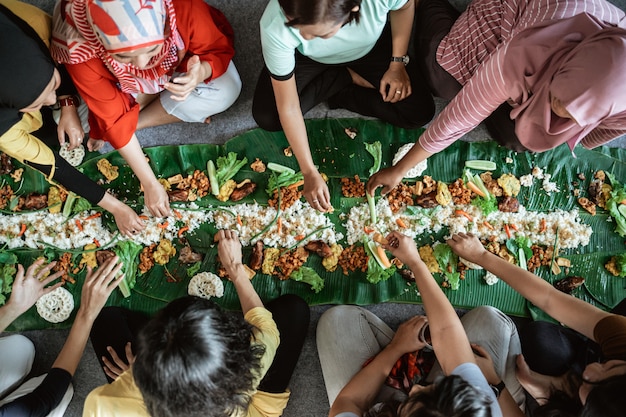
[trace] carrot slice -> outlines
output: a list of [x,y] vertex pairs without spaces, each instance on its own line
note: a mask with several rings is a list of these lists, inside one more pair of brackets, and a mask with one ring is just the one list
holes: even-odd
[[160,229],[164,229],[168,227],[169,223],[167,221],[157,225],[157,227],[162,228]]
[[102,213],[101,212],[97,212],[83,219],[85,221],[91,220],[96,218],[101,217]]
[[391,267],[391,263],[386,254],[384,249],[380,246],[377,245],[377,254],[379,258],[383,264],[385,268],[387,268]]
[[364,229],[363,229],[366,234],[370,234],[370,233],[374,232],[374,229],[367,226],[364,226]]
[[303,185],[304,185],[304,180],[300,180],[293,183],[286,187],[289,189],[294,189],[299,187]]
[[473,220],[472,216],[465,211],[463,210],[458,209],[454,211],[457,216],[463,216],[467,218],[470,222],[473,222]]
[[27,228],[26,224],[22,223],[20,227],[20,231],[17,236],[22,236],[25,232]]
[[488,221],[484,221],[483,224],[488,228],[491,230],[494,230],[493,224],[492,226]]
[[512,237],[509,226],[510,225],[506,224],[505,223],[504,228],[508,238],[511,238]]
[[243,226],[242,219],[241,221],[241,217],[238,213],[237,215],[237,223],[239,226]]
[[181,227],[178,231],[178,237],[181,238],[184,233],[185,232],[189,230],[189,226],[183,226],[185,227]]
[[516,231],[519,231],[516,225],[514,224],[509,224],[510,228]]
[[542,233],[546,231],[547,229],[547,225],[546,220],[547,219],[543,218],[541,220],[541,224],[540,231],[538,232]]
[[486,195],[477,185],[470,181],[469,180],[466,184],[467,187],[473,192],[478,195],[482,197],[486,197]]
[[304,239],[305,236],[302,234],[298,234],[300,235],[297,235],[293,238],[297,241],[300,241]]
[[79,222],[81,221],[77,219],[76,218],[75,223],[77,227],[80,231],[83,231],[83,226],[81,222]]
[[399,227],[404,228],[408,228],[407,224],[406,224],[402,218],[397,218],[396,221],[396,223]]
[[277,233],[279,233],[280,235],[282,227],[282,223],[281,218],[278,218],[277,221]]
[[99,241],[95,238],[94,237],[93,241],[97,248],[98,246],[98,248],[101,247],[101,245]]
[[182,215],[179,211],[175,210],[173,210],[173,212],[176,218],[178,219],[182,219]]

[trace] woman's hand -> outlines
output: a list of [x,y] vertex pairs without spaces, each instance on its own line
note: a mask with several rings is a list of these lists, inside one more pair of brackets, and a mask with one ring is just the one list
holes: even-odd
[[115,219],[116,224],[121,234],[132,238],[137,233],[145,229],[145,225],[137,213],[127,205],[120,202],[120,204],[111,211]]
[[32,264],[24,274],[24,267],[19,263],[17,267],[17,273],[13,284],[11,294],[6,306],[9,307],[19,316],[33,306],[40,297],[54,290],[62,285],[62,281],[49,287],[46,286],[66,272],[62,270],[48,276],[46,276],[57,262],[52,262],[44,266],[44,259],[39,259]]
[[172,93],[171,98],[176,101],[184,101],[195,88],[199,84],[212,75],[212,69],[207,62],[202,62],[198,56],[194,55],[188,60],[187,67],[187,71],[185,74],[177,76],[165,84],[164,88]]
[[481,265],[481,260],[487,251],[476,237],[473,234],[457,233],[447,240],[447,242],[456,254],[465,259],[476,264]]
[[144,194],[145,204],[153,216],[158,217],[167,217],[170,213],[169,196],[162,185],[157,181],[155,181],[144,187]]
[[373,196],[378,187],[382,187],[381,191],[381,195],[386,195],[400,183],[404,176],[405,172],[404,172],[396,166],[392,166],[381,170],[372,175],[366,184],[366,192]]
[[69,139],[69,150],[73,149],[82,144],[85,134],[81,124],[77,109],[75,106],[62,106],[60,112],[60,119],[57,128],[57,132],[60,146],[64,144],[66,140],[66,134]]
[[409,76],[403,63],[399,62],[392,62],[380,81],[380,86],[379,91],[382,97],[383,101],[394,103],[398,102],[408,97],[412,94],[411,82]]
[[492,385],[496,385],[500,383],[502,379],[496,372],[493,360],[487,350],[481,346],[477,344],[471,344],[474,355],[476,362],[488,383]]
[[93,322],[106,302],[110,294],[119,284],[125,275],[120,272],[123,265],[119,260],[119,256],[114,256],[105,262],[95,270],[88,266],[87,269],[87,275],[84,282],[81,294],[81,304],[77,315],[83,317],[90,322]]
[[426,316],[415,316],[400,325],[389,345],[402,354],[417,351],[425,347],[425,342],[420,341],[418,335],[420,330],[428,321]]
[[105,355],[102,358],[104,364],[103,368],[106,375],[112,379],[115,380],[123,373],[131,367],[134,362],[136,357],[132,351],[130,341],[125,346],[126,362],[118,356],[116,352],[111,346],[107,346],[107,350],[111,356],[113,362],[109,360]]
[[87,149],[90,151],[98,151],[104,147],[105,141],[100,139],[94,139],[90,137],[87,142]]
[[390,251],[395,257],[405,264],[410,265],[416,261],[421,261],[415,242],[409,237],[397,231],[395,231],[386,236],[387,244],[383,245],[385,249]]
[[330,197],[328,187],[326,183],[319,172],[316,171],[309,174],[304,174],[304,189],[303,193],[305,198],[310,205],[317,210],[323,212],[332,211],[332,207],[330,203]]
[[239,267],[243,266],[242,259],[242,246],[236,231],[224,229],[219,231],[215,237],[218,242],[218,256],[221,263],[223,265],[231,279],[235,279],[238,275],[236,271]]

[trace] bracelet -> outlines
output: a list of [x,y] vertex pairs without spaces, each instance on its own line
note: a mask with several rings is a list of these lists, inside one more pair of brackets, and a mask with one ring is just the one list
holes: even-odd
[[62,107],[71,106],[78,107],[80,103],[80,99],[76,95],[72,95],[67,97],[63,98],[57,100],[57,102],[53,107],[54,110],[58,110]]

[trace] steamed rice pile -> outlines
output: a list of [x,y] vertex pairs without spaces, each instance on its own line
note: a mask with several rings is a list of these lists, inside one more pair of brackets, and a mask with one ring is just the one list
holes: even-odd
[[[509,238],[505,230],[505,224],[514,226],[518,230],[510,229],[511,235],[528,237],[533,243],[549,246],[554,244],[558,227],[559,247],[564,248],[572,248],[588,245],[592,231],[591,227],[582,223],[577,210],[566,211],[558,210],[548,213],[527,211],[522,205],[517,213],[494,212],[485,217],[479,208],[471,205],[447,206],[439,206],[433,209],[409,209],[405,208],[394,214],[389,208],[387,198],[378,200],[377,206],[378,222],[371,226],[368,207],[366,203],[352,208],[345,224],[348,244],[352,244],[362,240],[365,228],[372,228],[383,235],[396,230],[413,238],[421,234],[437,232],[443,227],[448,227],[450,235],[457,233],[471,233],[480,238],[492,238],[503,243]],[[471,222],[467,217],[456,215],[455,210],[463,210],[473,218]],[[395,222],[399,217],[409,228],[402,228]],[[545,230],[542,230],[542,220],[545,220]],[[417,211],[417,215],[408,210]]]

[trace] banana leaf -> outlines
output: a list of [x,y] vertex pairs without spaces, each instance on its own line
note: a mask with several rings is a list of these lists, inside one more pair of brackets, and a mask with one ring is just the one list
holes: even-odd
[[[579,210],[573,189],[581,189],[583,195],[594,172],[599,169],[612,173],[624,183],[626,174],[626,150],[603,148],[593,151],[576,148],[576,159],[565,145],[542,154],[516,153],[491,142],[470,143],[458,141],[447,149],[429,158],[428,167],[424,174],[448,183],[461,176],[464,160],[487,159],[497,162],[494,178],[508,172],[518,176],[530,173],[533,166],[541,167],[558,186],[560,191],[549,194],[542,190],[540,180],[520,192],[519,201],[530,211]],[[356,119],[307,120],[307,129],[314,159],[321,172],[327,175],[334,213],[329,214],[337,232],[346,233],[341,216],[356,205],[364,203],[364,198],[342,198],[340,179],[357,175],[365,182],[374,159],[365,149],[364,143],[381,142],[383,154],[383,168],[389,166],[397,149],[404,144],[415,142],[423,130],[404,130],[381,122]],[[422,303],[414,284],[409,284],[397,274],[388,280],[375,285],[369,283],[361,271],[344,276],[340,268],[334,272],[325,271],[317,255],[310,255],[306,265],[315,269],[325,281],[324,289],[316,295],[306,283],[284,280],[258,273],[251,282],[263,300],[267,301],[286,293],[299,294],[310,304],[354,304],[365,305],[383,302]],[[234,138],[223,145],[189,145],[153,147],[144,150],[157,177],[166,178],[179,174],[187,175],[198,169],[206,172],[207,162],[235,151],[239,158],[247,157],[250,164],[258,157],[265,162],[274,162],[299,170],[295,157],[284,155],[288,144],[282,132],[271,132],[255,129]],[[585,284],[573,294],[604,309],[610,309],[626,296],[626,280],[610,275],[603,267],[611,256],[626,250],[625,242],[613,231],[614,225],[606,211],[600,209],[595,217],[581,210],[581,219],[594,230],[589,246],[559,252],[573,262],[568,274],[586,277]],[[145,274],[137,277],[137,283],[130,298],[124,298],[115,290],[107,303],[151,314],[172,300],[186,294],[189,281],[188,265],[180,264],[174,256],[167,265],[154,267]],[[545,315],[532,306],[503,282],[488,286],[482,278],[484,271],[469,271],[457,291],[444,289],[452,304],[460,308],[470,308],[480,305],[493,305],[508,314],[545,319]],[[79,168],[94,180],[105,180],[95,165],[103,157],[120,168],[119,178],[105,185],[137,210],[144,204],[137,179],[117,151],[85,161]],[[216,231],[214,224],[204,224],[187,237],[190,245],[204,256],[200,270],[217,272],[217,248],[212,238]],[[241,202],[267,203],[265,191],[270,174],[253,172],[248,163],[234,178],[237,182],[249,177],[258,184],[256,191]],[[55,325],[43,321],[33,308],[13,323],[12,330],[69,327],[73,318]],[[49,187],[43,176],[26,167],[25,180],[19,194],[35,191],[42,192]],[[228,309],[239,309],[239,302],[232,283],[225,280],[225,295],[216,302]],[[65,284],[76,300],[76,311],[85,274],[84,269],[75,274],[76,284]],[[28,264],[43,252],[39,250],[18,250],[19,262]],[[417,236],[416,241],[421,244],[444,240],[445,229],[436,234]],[[221,203],[209,195],[196,202],[200,208],[219,205],[228,208],[229,203]],[[564,277],[565,272],[556,277],[544,267],[538,270],[538,275],[551,282]],[[350,139],[343,130],[349,127],[358,131],[356,139]],[[244,262],[249,259],[251,248],[245,247]],[[109,216],[107,226],[114,230],[115,224]],[[584,174],[587,179],[581,180],[578,174]],[[15,190],[18,184],[10,183]],[[174,242],[180,250],[180,242]]]

